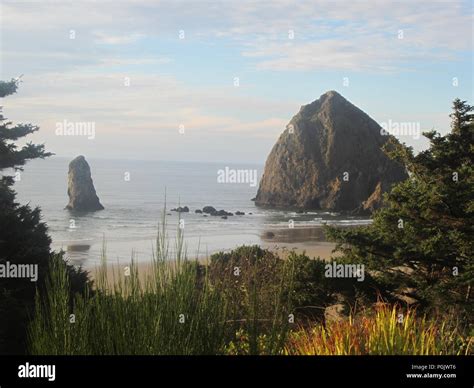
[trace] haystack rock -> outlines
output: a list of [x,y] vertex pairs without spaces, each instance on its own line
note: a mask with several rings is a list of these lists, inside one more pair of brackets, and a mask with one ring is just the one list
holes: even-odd
[[368,213],[380,207],[383,193],[395,183],[403,180],[407,177],[404,167],[387,157],[382,148],[392,135],[381,135],[381,128],[374,120],[335,91],[329,91],[313,102],[301,107],[300,111],[293,117],[270,152],[255,200],[256,205],[264,207],[323,210],[359,213]]
[[65,209],[81,211],[95,211],[104,209],[100,202],[95,190],[91,176],[91,173],[89,165],[85,159],[85,157],[81,155],[72,160],[69,165],[68,182],[68,190],[69,202]]

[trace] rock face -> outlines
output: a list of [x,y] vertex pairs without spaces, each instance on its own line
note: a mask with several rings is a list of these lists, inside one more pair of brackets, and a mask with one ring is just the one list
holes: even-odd
[[81,211],[95,211],[104,209],[100,202],[95,190],[91,176],[90,166],[82,155],[72,160],[69,165],[68,182],[68,190],[69,202],[65,209]]
[[334,91],[329,91],[313,102],[301,107],[300,111],[293,117],[273,148],[266,162],[265,168],[255,200],[256,205],[268,207],[302,209],[320,209],[346,212],[369,213],[380,206],[383,192],[389,189],[393,183],[403,180],[407,177],[405,170],[400,164],[389,159],[381,149],[391,136],[381,135],[380,126],[366,114]]
[[184,207],[179,206],[179,207],[171,209],[170,211],[178,212],[182,213],[186,213],[190,211],[189,210],[188,206],[184,206]]
[[204,206],[202,210],[203,213],[209,214],[213,213],[217,211],[214,207],[210,206]]

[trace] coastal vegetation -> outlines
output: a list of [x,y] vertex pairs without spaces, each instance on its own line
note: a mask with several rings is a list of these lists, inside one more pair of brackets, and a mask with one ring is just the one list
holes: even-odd
[[[365,306],[354,306],[347,316],[340,316],[334,319],[315,314],[294,314],[299,309],[310,309],[317,306],[304,306],[314,294],[303,287],[318,270],[303,268],[311,263],[319,263],[303,255],[296,255],[285,261],[256,246],[239,248],[229,253],[214,255],[210,263],[204,266],[183,256],[177,261],[171,260],[158,248],[150,270],[144,279],[139,276],[136,266],[132,263],[126,276],[116,273],[110,277],[105,259],[97,277],[93,293],[71,295],[66,265],[60,257],[52,259],[45,294],[37,296],[35,316],[29,329],[30,349],[32,354],[62,355],[211,355],[215,354],[230,355],[368,355],[411,354],[415,355],[470,354],[473,348],[473,340],[468,334],[466,325],[453,315],[427,315],[414,307],[391,304],[381,301]],[[325,287],[315,282],[314,287]]]
[[372,215],[373,223],[360,228],[346,229],[326,228],[328,237],[338,243],[337,248],[345,260],[354,263],[364,263],[376,278],[384,298],[397,299],[407,297],[425,309],[443,312],[450,308],[471,322],[474,316],[474,296],[472,290],[474,278],[474,132],[473,107],[457,98],[453,103],[452,130],[445,137],[434,131],[423,134],[430,142],[429,148],[415,155],[410,147],[397,143],[393,144],[388,154],[405,165],[409,174],[409,178],[395,185],[384,197],[384,206]]
[[[13,186],[17,175],[28,160],[50,156],[41,145],[28,144],[19,149],[15,142],[39,129],[31,124],[13,125],[0,115],[0,170],[4,170],[0,183],[0,263],[38,264],[38,280],[0,278],[0,352],[61,355],[124,354],[200,355],[205,354],[241,355],[444,354],[471,354],[473,349],[473,281],[474,143],[473,108],[464,101],[454,100],[452,131],[444,137],[432,131],[424,135],[430,140],[430,148],[417,154],[403,144],[387,142],[386,154],[407,169],[408,178],[393,185],[383,196],[383,205],[372,213],[373,224],[349,229],[325,228],[327,237],[336,242],[339,255],[327,261],[292,252],[284,258],[258,246],[244,246],[211,255],[206,263],[187,258],[183,230],[179,227],[174,245],[170,246],[164,208],[149,271],[141,277],[133,257],[125,272],[110,274],[105,243],[101,267],[94,279],[86,272],[67,263],[63,253],[51,251],[47,227],[41,220],[41,209],[18,204]],[[340,263],[354,266],[353,276],[328,276],[328,265],[336,271]],[[18,81],[0,82],[0,97],[16,92]]]
[[[36,265],[38,281],[33,282],[26,278],[20,279],[16,278],[0,277],[0,354],[17,354],[26,352],[27,328],[34,309],[35,292],[44,290],[44,281],[49,267],[49,263],[52,256],[63,256],[63,253],[53,253],[50,248],[51,240],[47,232],[47,226],[41,219],[41,211],[38,207],[32,208],[28,205],[19,204],[16,200],[16,194],[13,188],[14,183],[21,178],[21,173],[26,162],[35,159],[48,157],[53,154],[45,151],[44,145],[37,145],[30,142],[21,147],[14,143],[39,130],[37,126],[30,124],[22,124],[12,125],[0,109],[0,170],[2,174],[0,178],[0,264],[11,263],[17,265]],[[67,274],[70,278],[71,292],[82,292],[88,280],[85,272],[73,266],[66,265]],[[5,82],[0,80],[0,99],[16,93],[19,82],[18,78]]]

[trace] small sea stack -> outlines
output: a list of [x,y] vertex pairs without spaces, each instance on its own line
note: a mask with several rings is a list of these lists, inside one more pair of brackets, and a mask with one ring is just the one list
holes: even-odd
[[71,161],[69,165],[68,180],[68,190],[69,202],[65,209],[79,211],[95,211],[105,209],[100,202],[93,184],[90,167],[84,156],[80,155]]

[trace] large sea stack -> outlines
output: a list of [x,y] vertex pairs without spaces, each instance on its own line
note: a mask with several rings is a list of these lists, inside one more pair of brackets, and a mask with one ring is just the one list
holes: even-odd
[[71,161],[69,165],[68,180],[68,190],[69,202],[65,209],[80,211],[95,211],[104,209],[100,202],[95,190],[91,176],[90,168],[84,156],[80,155]]
[[387,191],[393,183],[403,180],[407,177],[404,167],[387,157],[382,148],[392,135],[381,135],[381,127],[365,113],[334,91],[329,91],[310,104],[302,106],[300,110],[291,120],[273,148],[267,160],[255,201],[258,206],[299,209],[303,210],[318,209],[341,212],[368,213],[380,207],[383,192]]

